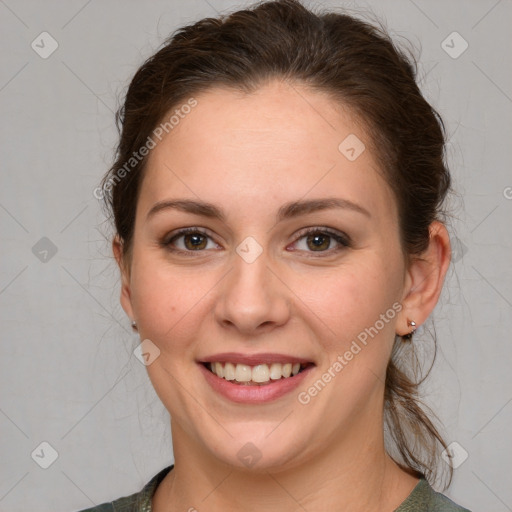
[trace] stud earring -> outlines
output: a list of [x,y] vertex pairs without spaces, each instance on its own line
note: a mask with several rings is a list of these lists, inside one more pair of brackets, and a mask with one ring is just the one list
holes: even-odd
[[411,331],[410,332],[406,334],[401,336],[402,340],[405,341],[411,341],[414,333],[416,330],[416,322],[407,320],[408,326],[411,327]]
[[137,327],[137,323],[134,321],[132,321],[131,324],[131,326],[134,331],[138,331]]

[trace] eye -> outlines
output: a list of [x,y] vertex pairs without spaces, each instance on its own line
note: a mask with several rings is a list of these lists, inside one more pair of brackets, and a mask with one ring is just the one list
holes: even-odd
[[[295,248],[291,249],[292,251],[297,249],[305,252],[330,253],[341,250],[350,246],[350,239],[346,234],[325,228],[314,227],[304,230],[299,234],[299,238],[294,242]],[[181,229],[167,237],[160,243],[163,247],[173,252],[189,253],[196,252],[201,252],[207,249],[217,249],[220,247],[204,229],[193,227]]]
[[167,238],[161,243],[164,247],[172,251],[179,252],[197,252],[206,249],[215,249],[219,247],[203,229],[192,227],[194,228],[185,228],[178,231],[171,238]]
[[310,228],[309,230],[303,231],[295,243],[296,249],[308,252],[320,252],[324,253],[337,251],[350,246],[350,240],[348,236],[342,233],[325,228]]

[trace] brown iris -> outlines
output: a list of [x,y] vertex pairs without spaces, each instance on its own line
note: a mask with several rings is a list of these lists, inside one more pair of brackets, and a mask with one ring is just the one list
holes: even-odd
[[[330,244],[330,236],[324,234],[320,234],[316,233],[317,234],[311,234],[307,236],[307,241],[308,247],[314,251],[328,249]],[[312,245],[309,244],[312,243]]]
[[207,236],[197,233],[193,233],[191,234],[187,234],[183,236],[184,242],[185,247],[190,250],[195,250],[204,249],[207,244]]

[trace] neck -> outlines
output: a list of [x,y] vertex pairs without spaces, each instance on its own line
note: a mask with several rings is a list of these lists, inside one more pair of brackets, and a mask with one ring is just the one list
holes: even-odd
[[400,468],[385,452],[382,430],[370,422],[368,428],[361,428],[349,435],[336,433],[325,451],[284,470],[277,468],[262,469],[258,472],[239,469],[223,462],[198,448],[197,444],[178,424],[172,423],[175,466],[158,488],[153,501],[153,512],[169,512],[173,510],[243,510],[247,512],[260,511],[263,507],[270,512],[291,512],[301,508],[305,510],[333,510],[359,512],[395,510],[410,493],[419,479]]

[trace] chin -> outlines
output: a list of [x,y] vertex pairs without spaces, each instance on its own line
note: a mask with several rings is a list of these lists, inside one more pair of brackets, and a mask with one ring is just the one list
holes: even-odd
[[309,444],[306,438],[301,440],[297,439],[288,431],[284,429],[278,432],[279,428],[273,431],[278,423],[266,424],[265,428],[245,422],[234,429],[232,425],[228,425],[227,429],[233,437],[225,435],[214,444],[210,442],[216,438],[213,433],[204,437],[206,446],[214,456],[229,466],[242,470],[246,470],[253,474],[284,471],[300,464],[302,459],[306,458],[305,446]]

